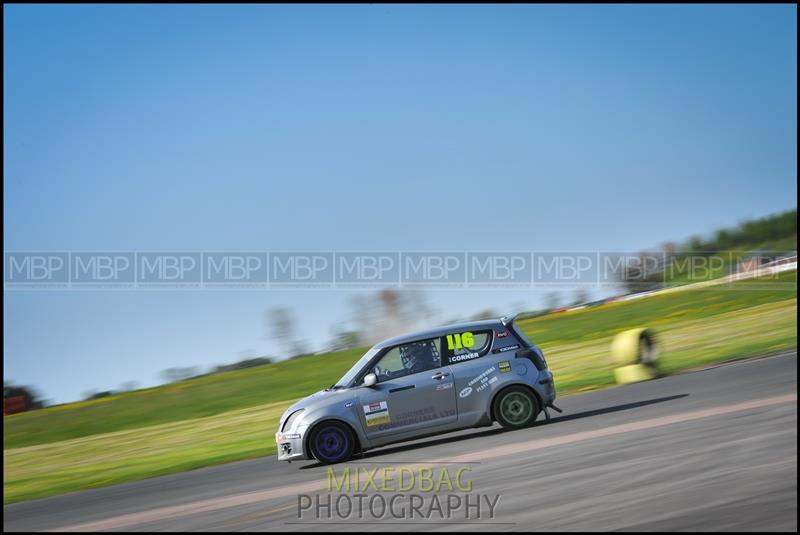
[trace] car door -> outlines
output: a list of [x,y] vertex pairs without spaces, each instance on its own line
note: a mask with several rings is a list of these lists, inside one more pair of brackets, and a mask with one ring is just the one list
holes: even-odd
[[441,366],[441,338],[435,338],[402,344],[389,348],[372,368],[378,377],[378,382],[372,387],[360,388],[359,397],[361,407],[359,413],[366,436],[372,441],[387,436],[432,432],[441,427],[446,427],[457,420],[456,397],[452,373],[448,366]]

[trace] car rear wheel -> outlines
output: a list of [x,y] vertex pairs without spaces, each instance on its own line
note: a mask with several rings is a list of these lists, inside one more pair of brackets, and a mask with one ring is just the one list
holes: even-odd
[[538,402],[534,394],[525,388],[518,386],[512,386],[500,392],[495,398],[493,402],[493,414],[502,427],[510,429],[518,429],[531,426],[535,422],[540,410]]
[[346,425],[333,421],[328,422],[324,422],[315,427],[310,437],[309,444],[313,457],[323,464],[329,464],[342,462],[348,460],[352,455],[355,449],[355,440],[351,431]]

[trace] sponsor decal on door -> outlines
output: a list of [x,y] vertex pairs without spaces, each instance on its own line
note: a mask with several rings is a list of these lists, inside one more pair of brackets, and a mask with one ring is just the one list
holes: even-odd
[[380,401],[378,402],[374,402],[367,405],[363,405],[364,412],[367,426],[370,427],[387,423],[390,421],[390,417],[388,407],[388,403],[385,401]]

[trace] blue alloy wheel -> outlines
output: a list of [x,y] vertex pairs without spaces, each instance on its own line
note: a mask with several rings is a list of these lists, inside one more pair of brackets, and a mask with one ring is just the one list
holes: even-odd
[[342,462],[350,458],[352,455],[354,447],[354,442],[350,430],[343,425],[336,422],[325,422],[315,429],[311,438],[312,454],[319,461],[326,464]]

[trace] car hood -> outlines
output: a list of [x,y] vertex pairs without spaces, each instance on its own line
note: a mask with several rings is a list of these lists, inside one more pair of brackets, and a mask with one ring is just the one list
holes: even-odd
[[354,390],[349,388],[334,390],[322,390],[308,396],[296,402],[288,408],[281,419],[282,420],[288,415],[295,411],[302,409],[311,410],[327,406],[334,403],[340,403],[348,401],[350,399],[355,399]]

